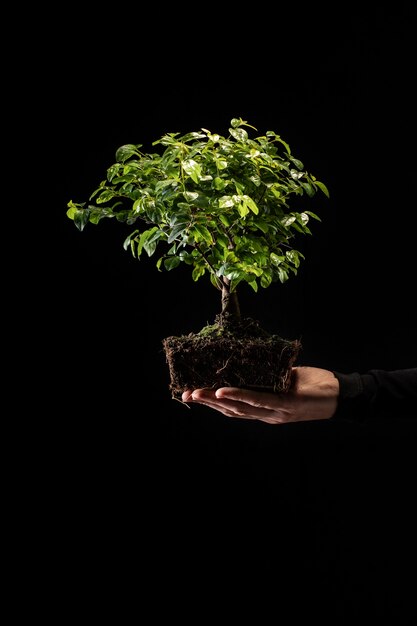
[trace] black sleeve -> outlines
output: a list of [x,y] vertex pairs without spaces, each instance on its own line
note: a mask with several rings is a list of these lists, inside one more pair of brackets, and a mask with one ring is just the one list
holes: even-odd
[[357,422],[362,422],[369,419],[417,418],[417,367],[399,370],[388,371],[373,369],[363,374],[355,372],[347,374],[333,372],[339,383],[340,387],[339,404],[333,419],[346,419]]

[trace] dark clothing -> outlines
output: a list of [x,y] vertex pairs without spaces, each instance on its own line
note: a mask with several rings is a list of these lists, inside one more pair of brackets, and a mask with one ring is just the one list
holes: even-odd
[[346,419],[361,423],[366,420],[384,418],[388,419],[405,418],[417,418],[417,368],[388,371],[373,369],[361,374],[356,372],[347,374],[333,372],[339,382],[340,388],[339,405],[333,419]]

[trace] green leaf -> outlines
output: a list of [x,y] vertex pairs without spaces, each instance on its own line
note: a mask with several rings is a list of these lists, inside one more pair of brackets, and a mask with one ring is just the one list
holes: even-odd
[[226,159],[216,157],[215,160],[216,165],[219,170],[223,170],[227,168],[228,167],[228,163]]
[[277,267],[279,268],[277,269],[280,282],[283,283],[287,281],[289,277],[288,272],[281,267]]
[[139,239],[137,247],[137,255],[138,259],[141,255],[143,247],[144,249],[145,244],[150,237],[158,230],[157,227],[153,227],[153,228],[143,231]]
[[135,155],[139,157],[140,153],[137,149],[141,147],[140,145],[136,146],[132,144],[127,144],[118,148],[116,152],[116,161],[123,162],[130,158],[130,157]]
[[219,198],[219,208],[221,209],[233,207],[235,203],[232,197],[230,196],[221,196],[223,197]]
[[213,186],[215,189],[219,191],[224,189],[225,185],[225,181],[221,178],[219,177],[215,177],[213,180]]
[[79,230],[82,231],[87,223],[88,223],[90,213],[88,209],[83,209],[85,210],[77,210],[74,214],[72,219]]
[[248,139],[248,132],[241,128],[229,128],[229,131],[232,136],[236,141],[245,143]]
[[285,216],[281,221],[281,222],[284,227],[288,227],[292,225],[296,220],[296,215],[292,214],[292,215]]
[[309,222],[309,215],[305,212],[301,212],[303,213],[297,214],[297,220],[300,224],[305,225]]
[[302,187],[306,192],[309,197],[313,197],[315,194],[315,190],[312,185],[308,182],[306,182],[302,181],[301,184]]
[[181,262],[179,258],[175,256],[171,257],[169,257],[165,258],[164,263],[164,267],[169,271],[177,267]]
[[270,255],[271,262],[277,267],[284,261],[285,261],[285,256],[281,255],[277,255],[277,254],[272,252]]
[[249,209],[246,204],[247,203],[240,203],[242,204],[238,204],[237,207],[240,217],[244,217],[249,213]]
[[192,279],[195,281],[197,281],[200,277],[204,275],[206,270],[204,266],[202,265],[198,265],[194,267],[192,274]]
[[199,238],[196,238],[196,240],[203,240],[210,245],[214,243],[211,235],[209,231],[204,225],[195,223],[193,227],[193,230],[197,232],[200,236]]
[[199,194],[197,193],[199,192],[191,191],[184,191],[182,192],[184,197],[188,203],[191,203],[197,199]]
[[270,229],[268,224],[265,220],[259,219],[255,220],[254,219],[253,223],[256,227],[264,233],[267,234]]
[[185,232],[188,226],[188,223],[184,224],[185,223],[177,225],[171,230],[169,237],[168,235],[167,243],[170,244],[177,239],[180,238],[180,235]]
[[197,184],[202,175],[202,170],[200,164],[192,159],[186,160],[188,161],[183,161],[182,166],[184,170],[192,179]]
[[102,204],[108,202],[119,195],[112,189],[104,189],[96,196],[96,200],[97,204]]
[[304,212],[309,215],[311,217],[319,221],[321,221],[321,218],[316,214],[308,210]]
[[136,230],[129,234],[126,238],[123,243],[123,247],[126,251],[127,250],[131,243],[131,242],[136,236],[139,232],[139,231],[137,228]]
[[329,191],[326,185],[323,183],[319,181],[315,180],[314,183],[327,197],[330,197]]
[[302,256],[298,251],[293,249],[294,250],[287,250],[286,252],[286,256],[289,261],[296,267],[298,268],[300,264],[300,256]]
[[[303,170],[304,168],[304,167],[303,163],[299,160],[291,156],[290,155],[290,159],[293,164],[300,170]],[[289,150],[288,151],[289,153]]]
[[259,213],[259,209],[257,205],[253,199],[249,196],[248,195],[244,195],[244,201],[248,208],[256,215],[260,214]]
[[154,240],[150,242],[148,241],[147,241],[144,243],[143,248],[147,253],[150,258],[154,253],[156,249],[157,243],[158,242]]
[[261,287],[265,288],[269,287],[272,282],[272,273],[270,272],[264,271],[261,277],[260,278],[260,283]]
[[237,287],[242,281],[246,279],[246,275],[242,272],[236,272],[232,279],[231,278],[230,287],[230,292],[232,292],[236,291]]
[[69,207],[67,211],[66,212],[67,217],[72,220],[74,220],[76,214],[79,209],[70,201],[67,206]]
[[210,272],[210,281],[213,286],[218,289],[221,290],[222,286],[219,279],[217,277],[213,272]]

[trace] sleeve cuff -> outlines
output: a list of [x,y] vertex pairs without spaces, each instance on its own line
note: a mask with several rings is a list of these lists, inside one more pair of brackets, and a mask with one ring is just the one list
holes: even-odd
[[362,422],[370,416],[370,405],[372,397],[375,392],[376,384],[372,376],[366,374],[362,375],[356,372],[346,374],[334,371],[333,373],[339,383],[339,398],[338,407],[332,419],[345,419],[356,422]]

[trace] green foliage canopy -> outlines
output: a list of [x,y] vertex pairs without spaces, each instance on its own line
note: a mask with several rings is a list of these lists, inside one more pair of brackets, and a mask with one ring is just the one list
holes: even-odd
[[165,134],[151,145],[164,146],[160,153],[143,153],[141,144],[122,145],[116,152],[116,163],[108,168],[106,178],[91,195],[88,203],[68,202],[67,215],[81,231],[90,222],[97,225],[103,218],[112,218],[135,227],[123,243],[138,260],[144,251],[150,257],[157,251],[162,251],[156,263],[158,269],[171,270],[184,263],[191,267],[194,282],[207,273],[214,287],[221,289],[226,277],[233,292],[241,281],[246,281],[256,292],[259,285],[265,288],[275,281],[286,282],[291,272],[295,274],[304,255],[292,245],[296,234],[311,234],[308,224],[311,218],[319,220],[318,216],[309,210],[291,211],[292,198],[305,195],[311,198],[319,191],[330,197],[326,185],[304,170],[303,163],[292,155],[289,144],[273,131],[251,139],[246,128],[257,130],[239,117],[231,120],[228,138],[205,129],[180,136],[176,133]]

